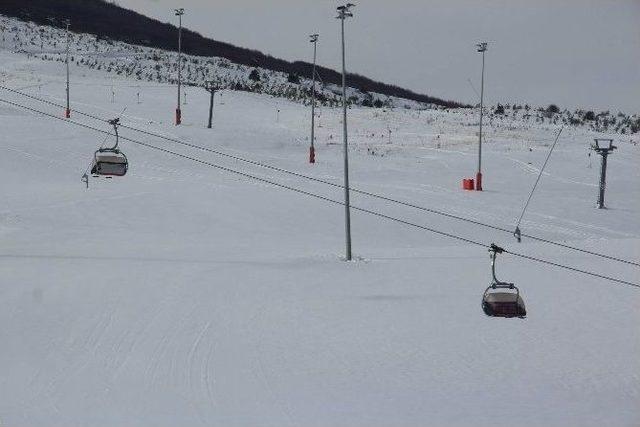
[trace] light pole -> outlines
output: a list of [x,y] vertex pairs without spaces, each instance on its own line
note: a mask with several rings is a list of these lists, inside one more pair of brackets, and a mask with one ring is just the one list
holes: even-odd
[[481,167],[482,153],[482,135],[483,113],[483,101],[484,81],[485,53],[487,49],[487,42],[481,42],[476,45],[478,52],[482,53],[482,66],[481,83],[480,106],[479,138],[478,155],[478,167],[476,177],[476,190],[482,191],[482,171]]
[[217,84],[213,81],[207,81],[205,85],[205,89],[210,93],[210,99],[209,108],[208,123],[207,128],[212,128],[213,109],[214,105],[214,98],[215,92],[217,88]]
[[181,124],[181,110],[180,106],[181,94],[181,67],[182,63],[181,58],[181,50],[182,16],[184,13],[184,8],[175,9],[175,14],[179,19],[178,44],[178,74],[177,97],[177,103],[175,121],[176,126]]
[[69,32],[70,22],[68,19],[66,22],[66,57],[65,61],[66,65],[66,102],[65,117],[70,119],[70,93],[69,72],[69,68],[70,36]]
[[349,10],[355,5],[351,3],[337,7],[338,14],[337,19],[341,19],[341,34],[342,56],[342,93],[343,115],[343,147],[344,169],[345,224],[346,246],[346,261],[352,260],[351,241],[350,218],[350,199],[348,161],[348,146],[347,123],[346,79],[345,51],[344,23],[346,18],[353,17],[353,13]]
[[309,159],[309,163],[315,163],[314,133],[315,127],[315,84],[316,64],[317,42],[319,35],[317,34],[313,34],[309,36],[310,38],[310,42],[313,43],[313,56],[312,79],[312,92],[311,115],[311,137]]

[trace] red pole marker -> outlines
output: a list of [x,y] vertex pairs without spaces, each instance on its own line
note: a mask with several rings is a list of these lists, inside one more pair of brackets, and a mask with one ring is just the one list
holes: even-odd
[[181,111],[178,107],[178,109],[176,109],[175,122],[176,125],[180,125],[181,123]]
[[478,172],[476,176],[476,190],[478,191],[482,191],[482,173]]
[[71,112],[69,108],[66,108],[65,111],[65,118],[68,118],[66,119],[70,118],[70,114]]
[[315,163],[315,149],[312,145],[310,148],[309,155],[309,162],[311,163]]

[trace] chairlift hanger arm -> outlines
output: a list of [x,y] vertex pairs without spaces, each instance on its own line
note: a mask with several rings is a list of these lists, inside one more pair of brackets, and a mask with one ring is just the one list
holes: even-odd
[[497,279],[495,269],[497,254],[502,253],[505,251],[494,243],[492,243],[489,249],[491,260],[492,277],[492,281],[491,286],[495,288],[496,284],[502,283]]
[[109,151],[118,152],[119,138],[118,127],[120,123],[120,118],[119,117],[106,121],[113,126],[115,134],[116,141],[114,146],[106,149],[99,149],[99,151]]
[[504,251],[504,249],[503,248],[498,246],[494,243],[491,243],[490,247],[489,248],[489,252],[498,253],[503,253]]

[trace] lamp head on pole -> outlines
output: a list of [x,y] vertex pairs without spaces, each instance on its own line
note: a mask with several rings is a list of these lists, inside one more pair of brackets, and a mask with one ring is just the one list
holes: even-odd
[[476,44],[477,50],[479,52],[485,52],[487,49],[488,43],[486,42],[483,42]]
[[309,34],[310,42],[312,43],[316,43],[319,37],[319,35],[317,34],[311,34],[310,36]]
[[218,90],[220,86],[220,84],[218,80],[209,80],[205,82],[205,89],[209,91],[214,90]]
[[352,3],[347,3],[347,4],[337,7],[338,14],[337,19],[343,19],[343,20],[348,17],[353,17],[353,14],[350,9],[356,5]]
[[184,14],[184,8],[177,8],[179,9],[175,9],[175,14],[176,16],[180,16]]

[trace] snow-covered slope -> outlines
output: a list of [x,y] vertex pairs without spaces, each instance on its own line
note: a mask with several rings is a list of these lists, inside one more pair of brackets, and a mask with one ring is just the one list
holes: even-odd
[[[176,83],[178,76],[178,53],[115,41],[89,34],[71,32],[69,39],[71,62],[91,70],[103,70],[118,76],[124,76],[145,82]],[[289,81],[289,74],[234,63],[224,58],[183,55],[182,70],[183,84],[204,87],[206,82],[213,81],[218,87],[267,94],[300,102],[305,101],[310,97],[312,82],[304,76],[291,76],[295,81]],[[42,26],[12,18],[0,17],[0,28],[4,28],[3,34],[4,38],[3,47],[15,51],[32,55],[43,60],[62,62],[66,59],[66,31],[55,27]],[[364,93],[356,89],[348,88],[348,95],[350,102],[356,104],[374,104],[410,108],[433,108],[433,105],[374,93]],[[325,84],[320,75],[317,87],[317,96],[320,103],[328,105],[335,105],[341,100],[341,89],[332,83]],[[251,74],[254,69],[256,74],[252,79]]]
[[[155,82],[176,84],[179,62],[177,53],[114,41],[88,34],[70,32],[70,42],[71,62],[82,68],[101,71],[120,77],[128,77],[147,84]],[[214,82],[218,87],[264,94],[304,103],[310,102],[312,82],[305,76],[290,76],[284,73],[236,64],[224,58],[184,55],[181,69],[183,82],[187,85],[204,87],[207,82]],[[539,107],[524,105],[497,104],[486,111],[488,117],[495,122],[509,126],[513,121],[535,125],[565,125],[595,131],[611,132],[622,135],[637,134],[640,130],[640,116],[635,112],[631,114],[608,111],[598,113],[580,109],[574,111],[562,110],[555,105]],[[3,31],[3,48],[27,54],[48,61],[65,62],[66,31],[54,27],[44,26],[0,16],[0,27]],[[348,86],[347,94],[350,105],[371,106],[420,110],[442,108],[438,106],[376,93],[363,92]],[[319,74],[316,89],[318,103],[327,106],[338,106],[341,101],[341,89],[333,84],[325,84]],[[469,111],[472,116],[478,113]]]
[[[121,146],[131,161],[130,172],[122,179],[94,180],[86,190],[79,179],[104,135],[0,102],[0,381],[0,423],[4,426],[128,425],[315,426],[634,426],[640,424],[640,293],[638,289],[505,255],[499,259],[498,276],[518,283],[530,312],[525,320],[490,319],[482,313],[479,300],[490,279],[488,250],[353,211],[354,262],[343,262],[343,208],[124,141]],[[559,125],[496,119],[487,126],[484,160],[486,192],[462,192],[459,180],[474,173],[476,162],[476,117],[469,111],[354,108],[349,111],[351,178],[354,187],[512,229]],[[342,166],[340,109],[319,109],[316,165],[307,164],[309,110],[301,104],[266,95],[226,90],[216,96],[214,129],[206,129],[208,93],[188,87],[183,126],[172,126],[175,87],[148,83],[73,65],[72,108],[110,119],[122,113],[122,123],[341,184]],[[613,135],[619,148],[610,158],[606,210],[594,210],[598,165],[587,149],[595,134],[584,128],[569,128],[564,131],[522,224],[525,233],[637,261],[640,257],[640,150],[637,137]],[[488,244],[493,241],[511,250],[638,283],[638,268],[528,240],[518,244],[507,234],[354,194],[352,204]],[[64,102],[63,64],[1,50],[0,84],[58,103]],[[339,200],[342,191],[123,129],[124,136]],[[60,116],[60,109],[0,89],[0,98]],[[72,119],[108,131],[110,126],[73,113]]]

